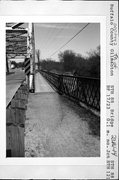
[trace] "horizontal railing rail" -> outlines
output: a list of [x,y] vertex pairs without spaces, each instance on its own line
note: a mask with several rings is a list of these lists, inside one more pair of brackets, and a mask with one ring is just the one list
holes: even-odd
[[79,102],[81,102],[90,107],[99,111],[100,109],[100,79],[96,78],[85,77],[79,76],[68,75],[60,74],[55,73],[44,70],[40,70],[40,73],[55,87],[60,94],[64,94],[68,96],[73,98],[74,99]]

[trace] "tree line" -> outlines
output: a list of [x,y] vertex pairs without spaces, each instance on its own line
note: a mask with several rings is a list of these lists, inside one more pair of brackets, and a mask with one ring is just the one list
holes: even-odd
[[79,76],[91,77],[100,78],[100,46],[98,46],[95,50],[88,52],[88,56],[87,57],[83,57],[81,54],[77,54],[71,50],[67,50],[58,54],[59,61],[58,62],[51,59],[47,59],[45,60],[39,61],[38,64],[39,65],[41,69],[43,69],[54,72],[61,73],[68,73]]
[[11,61],[11,65],[14,65],[14,68],[20,68],[24,67],[24,62],[21,62]]

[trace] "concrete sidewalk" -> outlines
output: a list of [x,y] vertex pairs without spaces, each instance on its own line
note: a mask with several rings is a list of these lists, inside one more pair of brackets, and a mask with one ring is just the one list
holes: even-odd
[[47,82],[44,78],[43,76],[38,73],[35,75],[35,93],[48,92],[55,92]]
[[40,74],[36,74],[35,84],[37,93],[29,95],[28,107],[27,107],[25,127],[25,156],[28,157],[100,157],[100,142],[99,137],[92,134],[88,124],[89,120],[93,121],[98,122],[100,118],[98,118],[85,109],[78,106],[74,103],[67,99],[59,95],[52,89],[44,78]]

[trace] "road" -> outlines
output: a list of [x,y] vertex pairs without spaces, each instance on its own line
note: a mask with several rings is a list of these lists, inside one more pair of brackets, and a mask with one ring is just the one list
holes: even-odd
[[94,122],[94,124],[98,124],[99,118],[94,115],[89,111],[85,109],[80,107],[66,98],[58,94],[51,88],[47,82],[41,75],[37,73],[35,79],[36,89],[36,93],[29,95],[28,105],[26,113],[25,132],[25,156],[28,157],[100,157],[100,143],[99,136],[93,134],[90,125],[90,123]]
[[12,70],[6,77],[6,108],[7,106],[10,102],[18,88],[20,87],[21,83],[25,78],[25,76],[24,72],[20,69],[14,69],[16,70]]

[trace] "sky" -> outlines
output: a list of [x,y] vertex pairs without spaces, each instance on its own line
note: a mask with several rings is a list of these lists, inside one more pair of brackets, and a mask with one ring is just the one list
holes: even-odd
[[[66,50],[71,50],[74,52],[83,56],[87,56],[88,54],[86,53],[96,49],[96,47],[100,45],[100,24],[98,23],[90,23],[86,28],[87,23],[34,23],[35,46],[35,49],[39,49],[40,51],[40,59],[46,59],[51,58],[56,61],[58,61],[58,55],[60,52],[64,52]],[[26,23],[19,27],[25,28],[28,28],[28,24]],[[74,38],[66,45],[65,45],[73,36]],[[74,37],[80,30],[82,30],[76,37]],[[63,48],[61,48],[64,44],[65,46]],[[82,29],[84,27],[85,27],[83,30]],[[37,58],[36,61],[37,63]]]
[[[90,24],[80,33],[71,41],[65,46],[61,49],[59,48],[61,47],[68,41],[78,32],[88,23],[36,23],[34,24],[35,42],[35,49],[39,49],[40,51],[40,58],[42,59],[51,58],[56,61],[58,61],[58,56],[59,52],[62,52],[66,50],[71,50],[75,52],[84,56],[86,56],[88,51],[96,49],[97,46],[100,45],[100,24],[98,23],[92,23]],[[55,52],[58,51],[57,53],[52,56],[53,53]],[[60,51],[57,50],[60,49]]]

